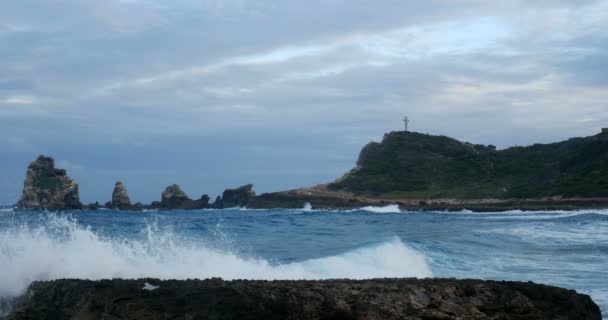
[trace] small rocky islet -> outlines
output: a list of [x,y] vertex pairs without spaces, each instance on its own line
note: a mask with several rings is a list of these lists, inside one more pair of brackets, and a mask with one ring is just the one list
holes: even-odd
[[214,203],[210,203],[210,197],[205,194],[198,199],[192,199],[176,184],[168,185],[161,194],[161,200],[150,203],[152,204],[131,203],[126,186],[123,182],[117,181],[112,192],[112,199],[103,205],[98,202],[84,205],[80,201],[78,184],[68,176],[66,170],[55,168],[54,158],[42,155],[35,160],[28,167],[22,195],[16,207],[20,209],[71,210],[87,209],[92,210],[103,208],[118,210],[133,210],[137,211],[147,209],[183,210],[219,208],[245,207],[256,195],[251,184],[232,189],[226,189],[221,197],[217,197]]

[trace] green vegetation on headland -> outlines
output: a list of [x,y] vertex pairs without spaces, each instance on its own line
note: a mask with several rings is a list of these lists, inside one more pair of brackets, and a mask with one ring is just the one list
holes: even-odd
[[430,199],[443,198],[466,199],[502,198],[534,198],[560,196],[565,198],[578,197],[608,197],[608,133],[601,133],[592,137],[570,139],[562,142],[496,150],[494,146],[474,145],[443,136],[436,136],[411,132],[392,132],[385,135],[381,143],[373,142],[364,147],[359,157],[356,168],[337,181],[328,185],[330,190],[345,191],[368,196],[392,199]]

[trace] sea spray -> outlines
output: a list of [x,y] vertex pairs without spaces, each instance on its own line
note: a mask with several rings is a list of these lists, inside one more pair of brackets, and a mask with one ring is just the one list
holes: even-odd
[[399,207],[398,205],[389,205],[380,207],[376,206],[370,206],[364,207],[358,210],[360,210],[375,213],[400,213],[402,212]]
[[276,264],[260,258],[242,256],[237,253],[194,242],[190,242],[180,237],[174,231],[160,230],[156,223],[148,223],[143,231],[146,236],[141,239],[130,239],[122,237],[102,235],[88,227],[84,227],[68,216],[52,215],[46,217],[43,225],[24,224],[0,231],[0,296],[13,296],[21,294],[32,281],[66,278],[95,279],[112,278],[132,278],[152,277],[164,279],[179,279],[221,277],[225,279],[312,279],[345,278],[359,279],[381,277],[431,277],[431,271],[423,254],[409,247],[396,237],[383,242],[346,252],[335,256],[281,264]]

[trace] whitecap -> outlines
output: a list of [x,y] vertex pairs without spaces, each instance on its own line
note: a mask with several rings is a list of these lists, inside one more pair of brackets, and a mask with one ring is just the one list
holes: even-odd
[[400,213],[402,212],[398,205],[389,205],[381,207],[375,206],[369,206],[361,208],[360,210],[375,213]]
[[396,237],[384,242],[331,256],[290,263],[274,263],[264,258],[244,256],[238,253],[184,240],[172,232],[160,231],[153,225],[148,225],[145,231],[147,237],[141,240],[102,236],[66,217],[51,216],[46,224],[40,227],[22,226],[0,231],[0,296],[13,296],[21,294],[32,281],[67,278],[90,279],[100,279],[121,278],[130,279],[150,277],[164,279],[182,279],[220,277],[227,279],[314,279],[347,278],[357,279],[391,277],[428,277],[432,275],[426,256],[421,252],[408,246]]

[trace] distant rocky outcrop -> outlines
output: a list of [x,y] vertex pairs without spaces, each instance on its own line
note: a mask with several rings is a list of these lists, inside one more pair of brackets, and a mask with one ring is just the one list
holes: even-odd
[[87,207],[84,207],[88,210],[98,210],[102,207],[100,203],[96,201],[95,203],[91,203],[85,206]]
[[47,282],[35,282],[13,308],[13,312],[7,316],[7,320],[39,319],[180,319],[303,320],[315,319],[336,320],[358,319],[362,320],[395,319],[427,320],[434,319],[499,319],[504,320],[547,319],[602,320],[600,310],[590,297],[571,290],[531,283],[444,279],[402,279],[299,281],[224,281],[220,279],[179,281],[173,280],[163,281],[155,279],[123,280],[59,280]]
[[253,189],[253,184],[248,184],[235,189],[226,189],[223,193],[221,201],[223,209],[224,208],[243,207],[247,206],[248,202],[252,199],[256,197],[256,193]]
[[200,201],[199,199],[202,208],[208,208],[210,207],[209,200],[210,202],[210,197],[206,194],[205,194],[201,196]]
[[215,200],[211,206],[212,208],[221,209],[222,207],[222,200],[221,196],[218,195]]
[[112,193],[112,199],[111,204],[112,208],[116,208],[121,210],[125,210],[131,208],[131,202],[126,188],[122,182],[118,180],[115,184],[114,189]]
[[28,167],[22,195],[17,205],[18,208],[25,209],[46,209],[53,210],[76,209],[82,208],[82,204],[79,197],[79,187],[71,178],[67,176],[66,170],[55,168],[54,159],[46,156],[41,155],[35,160]]
[[179,209],[187,210],[196,209],[204,209],[210,207],[208,195],[202,195],[200,199],[194,200],[189,198],[179,185],[174,184],[167,187],[162,193],[160,202],[153,202],[150,207],[155,208],[172,210]]
[[161,200],[160,204],[161,208],[166,209],[179,209],[187,206],[188,203],[192,201],[181,188],[178,184],[173,184],[165,188],[161,195]]

